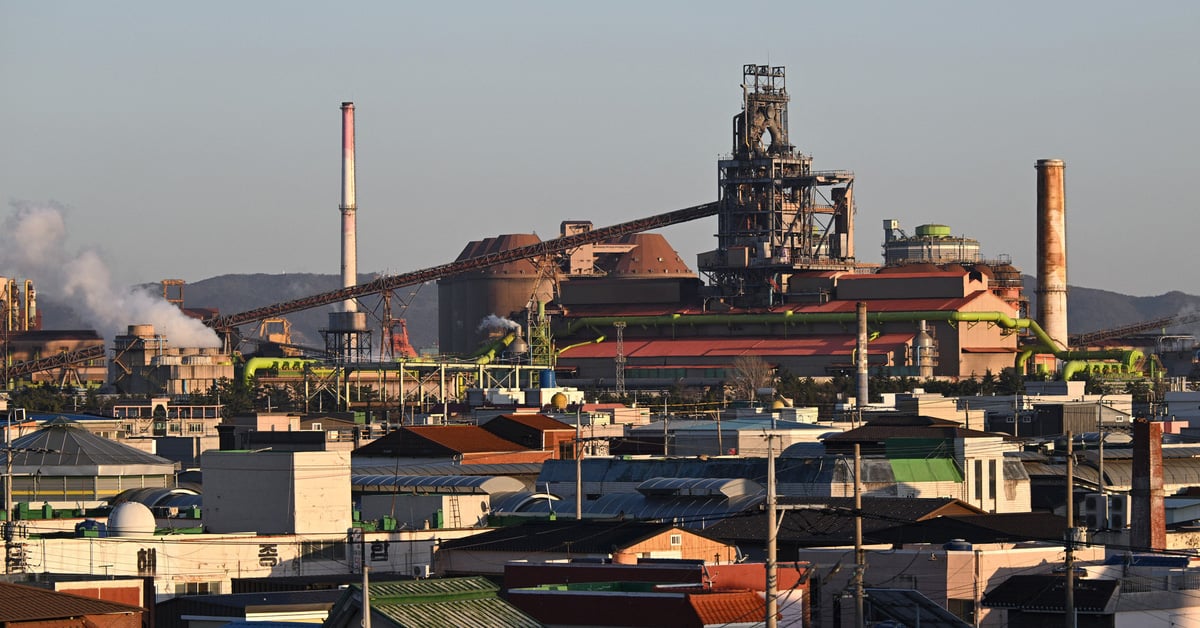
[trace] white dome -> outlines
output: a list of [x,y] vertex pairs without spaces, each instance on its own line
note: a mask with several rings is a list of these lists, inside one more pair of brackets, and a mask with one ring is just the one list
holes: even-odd
[[156,528],[155,518],[148,506],[135,502],[124,502],[115,507],[110,513],[107,526],[109,536],[124,537],[153,536]]

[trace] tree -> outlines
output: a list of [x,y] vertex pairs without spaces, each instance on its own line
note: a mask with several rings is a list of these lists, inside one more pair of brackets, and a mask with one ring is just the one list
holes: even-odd
[[68,397],[56,387],[49,383],[43,383],[36,386],[26,386],[13,391],[10,396],[10,407],[23,408],[30,412],[54,413],[64,411],[68,406]]
[[732,371],[727,383],[737,399],[754,400],[758,389],[770,386],[773,380],[773,371],[769,364],[758,356],[740,356],[734,360]]
[[1004,395],[1009,395],[1024,393],[1024,381],[1015,367],[1007,367],[1001,370],[996,387],[998,393]]

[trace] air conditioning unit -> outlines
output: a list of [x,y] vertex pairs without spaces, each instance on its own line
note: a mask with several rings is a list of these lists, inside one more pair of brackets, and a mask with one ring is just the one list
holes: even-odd
[[1130,499],[1128,495],[1124,494],[1114,494],[1108,496],[1108,529],[1121,530],[1129,527],[1131,508]]
[[419,579],[430,578],[432,574],[431,570],[431,566],[427,564],[415,565],[413,568],[413,577]]
[[1099,493],[1092,493],[1085,496],[1081,506],[1081,516],[1085,527],[1090,530],[1097,530],[1109,527],[1109,504],[1106,495]]

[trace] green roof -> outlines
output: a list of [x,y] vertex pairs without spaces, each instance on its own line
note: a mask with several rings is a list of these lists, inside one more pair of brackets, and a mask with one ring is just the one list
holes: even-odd
[[936,458],[902,459],[894,458],[889,460],[896,482],[935,482],[939,481],[956,482],[963,482],[962,475],[952,459],[946,458]]
[[397,626],[405,628],[491,628],[498,626],[521,628],[541,628],[542,624],[503,600],[494,597],[477,599],[413,604],[371,603],[374,613],[385,616]]
[[[478,577],[431,579],[370,583],[370,606],[377,619],[383,617],[389,621],[376,624],[398,628],[490,628],[494,626],[540,628],[541,624],[504,600],[498,597],[499,587],[486,578]],[[361,587],[351,586],[331,611],[327,625],[336,628],[348,628],[358,625],[358,616],[361,606]]]

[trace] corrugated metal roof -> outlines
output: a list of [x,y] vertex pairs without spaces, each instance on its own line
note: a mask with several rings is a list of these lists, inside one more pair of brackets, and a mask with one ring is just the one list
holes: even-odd
[[505,420],[539,430],[543,431],[554,430],[574,430],[573,426],[541,414],[504,414],[497,417],[492,420]]
[[402,628],[495,628],[500,626],[515,628],[541,628],[542,624],[499,598],[478,599],[414,604],[377,604],[372,600],[372,610]]
[[[1013,575],[983,596],[983,607],[1061,612],[1065,611],[1065,578],[1061,575]],[[1087,613],[1103,613],[1112,605],[1118,584],[1117,580],[1085,578],[1076,579],[1073,598],[1077,611]]]
[[[14,449],[13,456],[14,470],[21,474],[40,473],[44,475],[99,475],[98,470],[104,469],[104,475],[123,474],[173,474],[175,462],[152,455],[122,443],[96,435],[65,418],[51,420],[39,431],[16,439],[11,444]],[[6,453],[0,452],[0,461],[4,460]]]
[[966,623],[918,591],[912,590],[871,588],[866,589],[869,607],[877,613],[909,626],[920,626],[924,628],[969,628],[970,624]]
[[[837,335],[774,337],[712,337],[677,339],[647,339],[625,338],[624,343],[625,356],[630,359],[673,358],[730,358],[746,355],[804,356],[849,355],[855,349],[857,338],[852,334]],[[563,352],[562,357],[574,359],[607,359],[615,356],[616,346],[613,341],[574,347]],[[882,354],[896,351],[910,343],[915,335],[910,333],[891,333],[881,335],[870,342],[868,352],[874,354]]]
[[485,551],[532,552],[569,552],[577,554],[595,554],[608,555],[617,549],[624,548],[677,527],[667,524],[649,523],[634,521],[610,522],[564,520],[560,521],[530,521],[519,525],[496,529],[469,537],[444,541],[441,550],[464,549]]
[[400,466],[381,464],[376,459],[364,458],[352,460],[352,473],[356,475],[459,475],[506,476],[537,475],[543,466],[539,463],[505,463],[471,464],[464,465],[452,463],[445,463],[421,465],[405,464]]
[[[698,497],[648,496],[636,493],[615,492],[602,495],[599,499],[581,503],[584,517],[622,518],[629,520],[670,523],[691,529],[701,529],[730,517],[757,509],[764,499],[762,495],[748,495],[729,498],[721,496]],[[544,499],[530,499],[519,510],[506,512],[536,513],[565,512],[573,513],[574,503],[570,500],[565,504],[561,501],[550,502]],[[506,513],[493,504],[493,511],[502,514]]]
[[[991,294],[986,291],[978,291],[965,297],[927,298],[897,299],[863,299],[867,304],[869,313],[880,312],[941,311],[953,311],[962,310],[973,301]],[[793,308],[796,312],[835,312],[852,313],[856,311],[857,300],[834,300],[823,304]],[[838,281],[843,281],[849,277],[857,278],[870,276],[846,276]]]
[[637,487],[637,491],[645,495],[671,495],[683,497],[706,497],[715,496],[732,497],[746,495],[755,495],[764,491],[762,485],[749,480],[737,478],[651,478],[642,483]]
[[510,493],[524,490],[525,486],[521,481],[507,477],[456,475],[458,476],[409,476],[387,475],[366,475],[354,474],[351,479],[352,486],[360,490],[386,488],[393,492],[415,491],[424,494],[481,494]]
[[445,578],[375,583],[370,584],[371,602],[392,603],[403,601],[397,598],[445,595],[476,594],[482,592],[499,592],[499,586],[484,577],[462,577],[460,578]]
[[142,613],[142,608],[29,586],[0,582],[0,622],[27,622],[76,617],[83,615],[104,615]]
[[[790,509],[785,512],[777,536],[781,542],[805,546],[827,546],[840,545],[853,542],[853,498],[805,498],[783,497],[780,502],[786,505],[807,505],[815,509]],[[904,522],[920,521],[941,515],[982,513],[984,511],[952,498],[900,498],[862,497],[863,531],[868,537],[874,532],[895,527]],[[747,545],[765,543],[767,523],[765,512],[756,512],[748,516],[727,518],[705,528],[705,534],[729,541]]]
[[355,456],[422,456],[433,457],[467,453],[504,452],[529,451],[526,447],[499,437],[481,427],[472,425],[448,425],[446,426],[416,426],[404,427],[390,433],[375,441],[357,449],[353,452]]
[[[539,623],[498,597],[499,587],[486,578],[477,577],[384,582],[370,584],[371,611],[377,620],[386,619],[388,623],[384,625],[406,628],[491,628],[495,626],[540,627]],[[331,613],[328,625],[350,626],[361,606],[361,587],[352,586]]]

